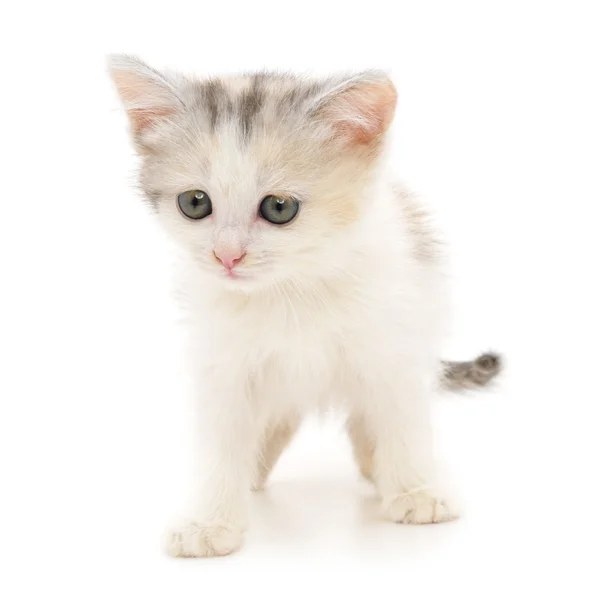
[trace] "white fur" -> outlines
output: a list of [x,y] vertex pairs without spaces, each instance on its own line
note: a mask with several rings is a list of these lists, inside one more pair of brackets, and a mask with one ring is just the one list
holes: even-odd
[[[443,279],[436,269],[415,261],[397,205],[398,200],[385,180],[377,184],[378,195],[367,217],[341,242],[340,256],[354,256],[332,286],[306,277],[304,286],[284,282],[266,288],[234,290],[214,284],[204,269],[189,258],[184,285],[190,300],[191,359],[201,415],[198,420],[203,460],[201,494],[195,502],[200,509],[187,526],[176,528],[169,542],[169,551],[176,555],[226,553],[241,543],[241,535],[231,533],[245,528],[247,497],[254,478],[261,437],[268,423],[331,404],[346,411],[357,411],[365,416],[376,437],[375,479],[387,514],[393,521],[427,523],[456,517],[443,498],[436,497],[429,408],[437,384],[443,316]],[[167,205],[162,217],[169,228],[173,208]],[[227,544],[221,541],[227,531]]]
[[[326,80],[315,87],[293,77],[269,76],[223,80],[220,88],[164,77],[134,58],[113,61],[113,75],[134,126],[133,135],[144,158],[140,182],[155,204],[161,224],[185,252],[182,287],[188,299],[190,345],[188,354],[198,410],[198,489],[190,519],[169,534],[168,551],[175,556],[204,556],[229,553],[241,545],[250,488],[262,486],[257,474],[265,439],[282,423],[295,422],[308,411],[332,406],[351,414],[367,441],[369,472],[382,496],[382,505],[390,520],[407,523],[427,523],[447,520],[457,515],[435,490],[435,469],[431,436],[430,404],[440,378],[440,341],[443,330],[445,292],[438,259],[430,250],[432,240],[410,195],[394,186],[382,167],[385,157],[384,133],[393,116],[396,90],[383,73],[371,72],[347,79]],[[295,221],[278,227],[258,217],[260,200],[270,194],[296,198],[302,205]],[[212,200],[213,214],[199,221],[187,220],[177,208],[177,195],[187,190],[204,190]],[[246,254],[231,278],[213,251]],[[257,109],[251,132],[244,135],[239,118]],[[254,105],[244,96],[253,85],[264,86]],[[283,102],[296,87],[304,100]]]

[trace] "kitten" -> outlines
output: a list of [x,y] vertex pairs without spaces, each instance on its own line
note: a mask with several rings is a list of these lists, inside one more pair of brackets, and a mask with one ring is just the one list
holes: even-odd
[[260,489],[308,410],[333,405],[348,413],[348,430],[360,471],[376,485],[386,517],[397,523],[429,523],[453,520],[458,514],[436,488],[429,406],[439,386],[454,389],[484,385],[499,371],[499,357],[490,354],[468,363],[441,362],[439,355],[446,311],[441,252],[421,207],[386,171],[386,134],[395,113],[396,90],[386,75],[377,71],[313,80],[273,72],[218,79],[195,79],[156,71],[134,57],[114,56],[109,67],[129,119],[133,141],[141,159],[140,186],[162,225],[184,251],[186,293],[189,299],[190,367],[197,390],[199,440],[204,444],[198,476],[204,477],[190,520],[169,534],[167,551],[174,556],[226,555],[241,546],[250,489]]

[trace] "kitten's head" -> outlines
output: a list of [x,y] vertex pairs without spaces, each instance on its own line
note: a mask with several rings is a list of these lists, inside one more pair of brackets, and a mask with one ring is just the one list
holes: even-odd
[[200,269],[224,286],[248,290],[283,281],[300,281],[333,276],[351,259],[352,241],[369,206],[368,190],[373,183],[386,132],[395,112],[396,94],[393,83],[379,71],[313,81],[289,75],[265,73],[218,79],[194,79],[158,72],[133,57],[118,56],[111,59],[110,70],[128,115],[135,147],[142,159],[140,178],[142,189],[168,231],[189,253]]

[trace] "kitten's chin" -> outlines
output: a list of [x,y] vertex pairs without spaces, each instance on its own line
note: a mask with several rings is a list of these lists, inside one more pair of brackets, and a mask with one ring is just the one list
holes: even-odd
[[230,274],[224,271],[219,271],[213,279],[216,285],[227,291],[242,293],[250,293],[261,290],[268,286],[272,282],[270,278],[256,273],[252,274],[241,272]]
[[269,268],[249,269],[240,269],[232,272],[219,268],[212,268],[212,265],[197,264],[198,270],[198,274],[204,279],[206,284],[215,290],[220,290],[247,294],[260,291],[278,283],[278,279],[273,272]]
[[229,291],[234,291],[243,292],[247,293],[253,290],[258,288],[257,283],[255,279],[251,277],[220,277],[220,285],[225,289]]

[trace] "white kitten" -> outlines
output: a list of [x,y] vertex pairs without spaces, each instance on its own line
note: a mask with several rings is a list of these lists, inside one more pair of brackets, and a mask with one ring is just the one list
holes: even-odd
[[498,358],[490,354],[470,363],[444,363],[439,359],[446,298],[437,243],[416,200],[391,180],[384,169],[386,133],[395,113],[396,91],[387,76],[375,71],[317,81],[268,72],[228,79],[199,80],[158,73],[135,58],[119,56],[111,59],[111,72],[130,119],[134,142],[143,162],[139,181],[160,222],[186,253],[185,284],[190,303],[191,368],[197,389],[199,439],[203,442],[200,492],[193,517],[169,536],[169,552],[176,556],[228,555],[241,545],[250,488],[260,488],[307,411],[331,404],[348,413],[348,430],[361,472],[376,484],[387,516],[397,523],[428,523],[445,521],[458,516],[436,490],[431,438],[430,403],[440,383],[450,388],[483,385],[499,370]]

